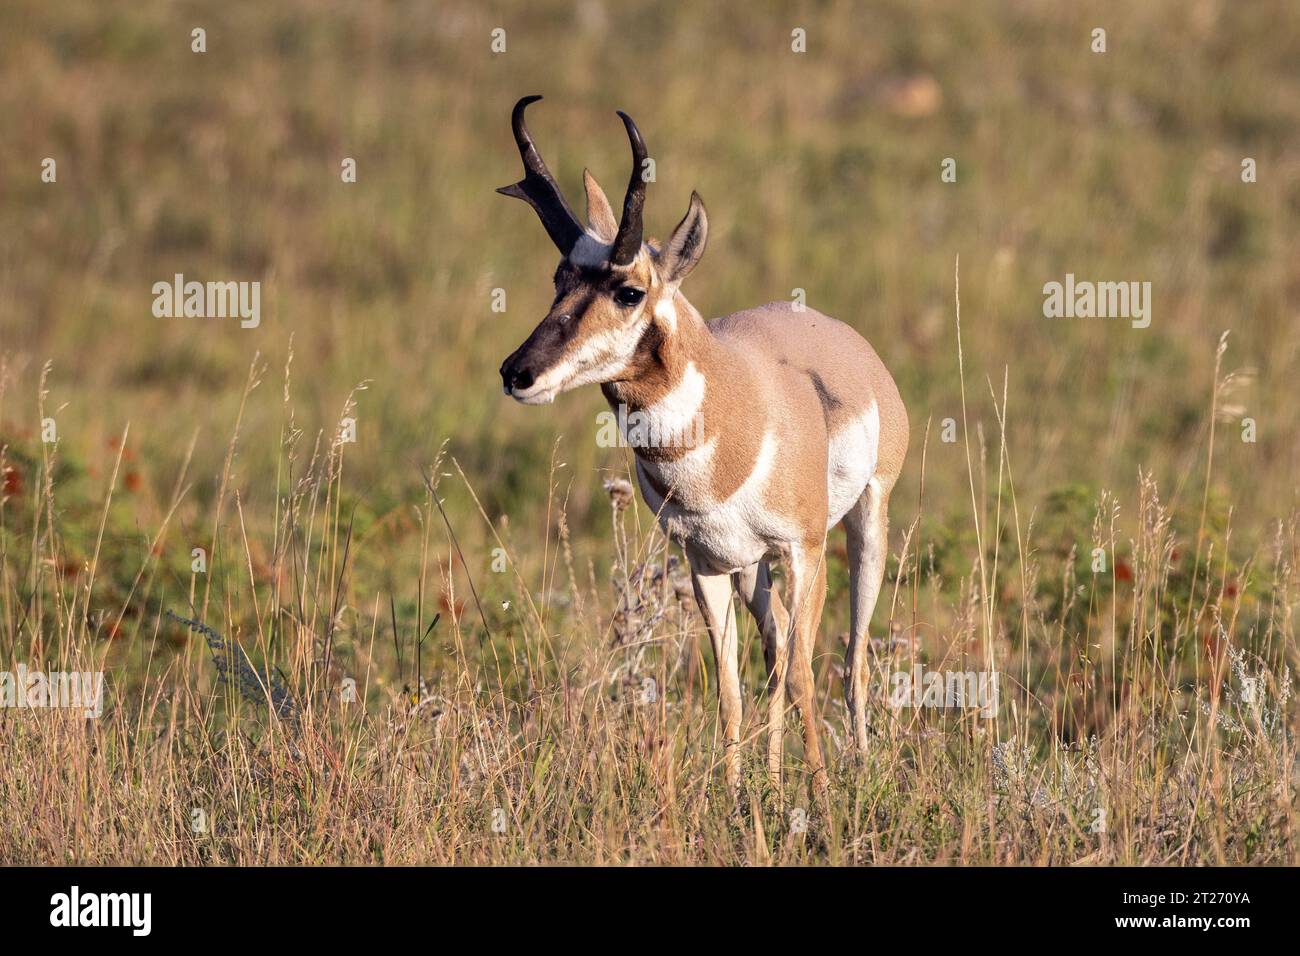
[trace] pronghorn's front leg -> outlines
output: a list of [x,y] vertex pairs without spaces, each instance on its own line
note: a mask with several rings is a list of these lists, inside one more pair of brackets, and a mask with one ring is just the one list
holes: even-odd
[[779,790],[783,758],[784,715],[786,710],[785,671],[788,650],[789,617],[777,592],[773,590],[770,568],[767,561],[760,561],[737,573],[737,587],[760,631],[768,676],[767,757],[769,778]]
[[792,548],[788,565],[792,624],[788,668],[786,677],[790,694],[799,709],[803,725],[805,761],[813,778],[814,789],[820,794],[826,791],[827,783],[819,735],[812,658],[826,592],[825,538],[816,543],[810,542],[801,547]]
[[732,602],[733,588],[730,574],[701,573],[692,562],[692,578],[696,599],[710,636],[717,673],[719,708],[724,741],[725,774],[728,787],[734,793],[738,791],[740,782],[740,753],[741,704],[738,655],[737,626]]

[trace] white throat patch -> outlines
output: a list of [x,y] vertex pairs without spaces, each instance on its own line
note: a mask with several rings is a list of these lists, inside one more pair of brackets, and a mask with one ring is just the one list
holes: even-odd
[[701,416],[705,397],[705,378],[693,362],[688,362],[678,383],[662,397],[645,408],[643,413],[657,435],[675,436],[679,439],[703,436],[703,427],[697,427],[697,418]]

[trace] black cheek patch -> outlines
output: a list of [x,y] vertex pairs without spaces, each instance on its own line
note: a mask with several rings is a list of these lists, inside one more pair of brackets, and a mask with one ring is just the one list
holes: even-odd
[[636,363],[647,363],[653,361],[659,357],[665,338],[663,331],[656,322],[651,321],[647,324],[638,341],[634,354]]

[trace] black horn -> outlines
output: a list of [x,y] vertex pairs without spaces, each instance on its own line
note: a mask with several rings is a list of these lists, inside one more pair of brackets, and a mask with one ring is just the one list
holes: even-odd
[[[524,178],[515,184],[499,188],[497,192],[526,201],[534,208],[548,234],[563,255],[568,255],[584,232],[579,220],[567,203],[558,185],[542,159],[527,128],[524,115],[526,106],[542,98],[539,94],[522,97],[514,107],[512,113],[512,126],[515,138],[526,172]],[[638,205],[638,236],[640,218]]]
[[627,130],[633,156],[633,168],[625,198],[622,216],[611,254],[611,261],[617,265],[625,266],[633,260],[641,248],[643,232],[642,218],[646,189],[646,183],[643,177],[643,169],[647,154],[646,146],[634,121],[625,112],[617,111]]

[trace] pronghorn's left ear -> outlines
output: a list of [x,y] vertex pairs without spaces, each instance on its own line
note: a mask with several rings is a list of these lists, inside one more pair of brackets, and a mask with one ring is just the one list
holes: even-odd
[[659,268],[666,282],[675,283],[682,281],[694,268],[703,254],[707,239],[708,227],[707,215],[702,200],[697,192],[693,192],[687,213],[675,229],[659,258]]

